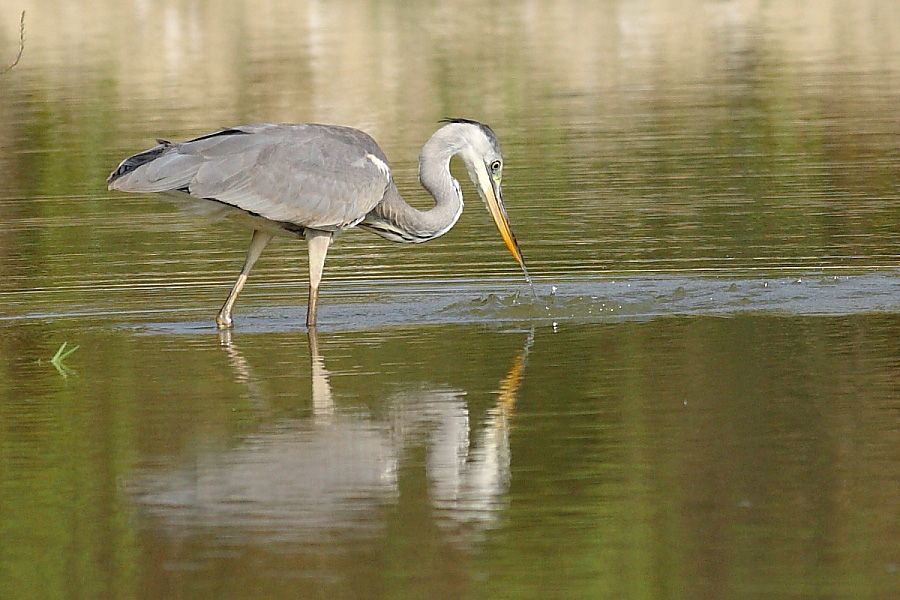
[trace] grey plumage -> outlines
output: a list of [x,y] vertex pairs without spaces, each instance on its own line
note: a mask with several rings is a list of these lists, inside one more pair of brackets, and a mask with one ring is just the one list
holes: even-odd
[[379,202],[390,179],[367,155],[371,155],[386,163],[386,158],[373,140],[361,131],[342,127],[315,125],[284,125],[265,124],[232,128],[179,144],[164,143],[128,159],[110,176],[109,187],[116,190],[134,192],[182,192],[201,200],[213,200],[272,221],[335,232],[356,223]]
[[260,124],[225,129],[179,144],[158,139],[158,145],[124,160],[108,179],[109,189],[129,192],[162,193],[212,218],[231,217],[251,227],[255,234],[241,276],[216,320],[220,327],[231,327],[231,308],[255,260],[273,235],[304,236],[309,242],[311,281],[307,323],[314,326],[318,285],[328,245],[334,233],[356,225],[393,241],[422,242],[442,235],[454,225],[462,212],[463,200],[458,182],[449,174],[450,157],[460,155],[511,252],[524,270],[520,252],[509,228],[499,191],[502,163],[498,140],[490,128],[474,121],[453,118],[427,141],[419,156],[419,180],[436,200],[432,210],[420,211],[403,202],[395,185],[387,158],[370,135],[348,127],[314,124]]

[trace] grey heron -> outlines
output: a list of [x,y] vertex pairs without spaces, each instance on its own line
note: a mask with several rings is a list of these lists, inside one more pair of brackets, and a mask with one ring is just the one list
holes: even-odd
[[464,207],[460,183],[450,174],[450,158],[459,155],[507,246],[531,285],[517,242],[512,232],[501,197],[502,158],[497,137],[487,125],[467,119],[447,119],[419,151],[418,180],[434,199],[434,207],[423,212],[407,204],[398,193],[387,158],[371,136],[350,127],[316,124],[260,124],[223,129],[180,144],[157,139],[158,145],[125,159],[108,178],[108,189],[136,193],[160,193],[188,203],[189,208],[215,220],[228,216],[254,229],[251,243],[240,274],[215,320],[219,329],[233,327],[232,310],[255,262],[273,236],[301,237],[307,241],[309,260],[309,294],[306,323],[310,328],[316,325],[318,294],[327,250],[336,232],[356,226],[395,242],[421,243],[441,236],[456,224]]

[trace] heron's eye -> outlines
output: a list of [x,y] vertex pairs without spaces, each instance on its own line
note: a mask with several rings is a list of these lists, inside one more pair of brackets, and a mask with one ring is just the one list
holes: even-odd
[[498,160],[493,161],[490,166],[492,172],[496,173],[500,170],[501,166],[501,162]]

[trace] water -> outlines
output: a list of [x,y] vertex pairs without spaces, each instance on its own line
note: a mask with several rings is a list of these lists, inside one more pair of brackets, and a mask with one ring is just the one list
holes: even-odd
[[[101,0],[60,4],[0,2],[0,69],[16,57],[20,11],[26,9],[26,46],[20,63],[0,79],[0,598],[74,598],[558,598],[897,597],[898,429],[900,306],[900,153],[900,14],[895,2],[602,2],[452,3],[354,2],[148,2],[125,5]],[[183,140],[223,126],[261,121],[319,121],[362,127],[381,142],[404,196],[426,205],[415,181],[417,149],[446,115],[491,123],[503,144],[505,204],[535,287],[536,299],[457,165],[467,209],[452,232],[423,246],[397,246],[361,232],[345,232],[328,252],[317,333],[304,329],[306,253],[301,242],[275,241],[265,252],[235,308],[236,331],[220,335],[213,319],[243,260],[250,232],[195,223],[158,198],[106,192],[104,179],[120,160],[161,138]],[[61,362],[50,361],[62,343],[79,348]]]

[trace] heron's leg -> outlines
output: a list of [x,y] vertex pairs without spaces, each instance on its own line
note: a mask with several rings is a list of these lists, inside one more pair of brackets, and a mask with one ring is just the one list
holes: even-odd
[[313,328],[316,324],[317,305],[319,285],[321,281],[323,269],[328,247],[333,236],[331,232],[307,229],[305,235],[307,241],[309,258],[309,294],[307,318],[306,325]]
[[249,249],[239,276],[216,318],[216,324],[219,329],[228,329],[233,327],[232,310],[236,300],[247,280],[250,271],[268,243],[272,239],[273,235],[269,233],[258,230],[254,230]]

